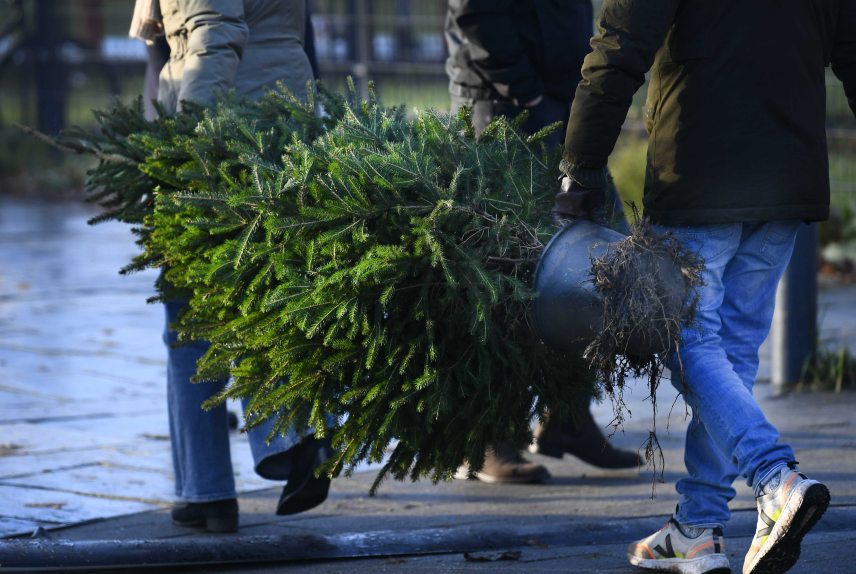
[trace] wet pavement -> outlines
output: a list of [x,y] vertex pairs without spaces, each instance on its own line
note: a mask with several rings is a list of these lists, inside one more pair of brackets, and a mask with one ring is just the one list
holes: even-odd
[[[165,397],[165,350],[161,339],[163,307],[145,303],[153,293],[154,270],[123,277],[116,273],[137,251],[129,226],[115,223],[90,226],[85,221],[96,213],[80,203],[45,203],[0,199],[0,537],[29,532],[38,526],[55,527],[160,508],[172,503],[173,493]],[[233,450],[239,490],[243,492],[275,484],[255,476],[246,440],[235,432]]]
[[[261,555],[255,548],[278,549],[267,564],[218,566],[194,570],[200,572],[272,572],[287,564],[292,572],[633,572],[624,559],[625,544],[658,528],[675,505],[674,481],[681,476],[685,407],[668,384],[660,385],[656,426],[666,461],[661,483],[648,470],[604,471],[567,456],[561,460],[530,456],[549,468],[554,478],[545,485],[493,485],[463,480],[440,484],[387,481],[375,498],[367,495],[374,473],[364,472],[335,480],[326,504],[291,518],[272,514],[281,486],[253,475],[249,450],[240,434],[234,433],[233,455],[240,490],[241,529],[238,535],[221,539],[172,525],[167,514],[172,492],[164,392],[164,358],[161,307],[144,303],[152,293],[153,271],[123,278],[115,273],[137,250],[126,225],[113,224],[91,227],[84,220],[92,214],[78,204],[45,205],[0,199],[0,537],[28,534],[41,524],[55,540],[80,548],[107,540],[114,551],[164,541],[186,551],[212,544],[234,556]],[[755,391],[769,417],[796,450],[803,470],[830,485],[834,507],[805,542],[802,561],[791,572],[853,573],[856,563],[856,393],[804,393],[775,398],[769,385],[761,385]],[[852,346],[856,340],[856,287],[829,287],[820,291],[821,337]],[[633,415],[612,441],[620,447],[639,449],[656,423],[642,383],[636,382],[625,397]],[[737,572],[754,529],[755,515],[751,491],[740,482],[727,534],[729,555]],[[594,405],[596,419],[605,425],[613,418],[609,402]],[[0,542],[0,549],[24,548],[24,539]],[[763,372],[770,372],[766,352]]]

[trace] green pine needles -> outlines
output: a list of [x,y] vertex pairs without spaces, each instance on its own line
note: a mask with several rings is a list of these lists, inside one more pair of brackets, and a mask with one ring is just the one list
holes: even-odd
[[101,163],[90,176],[92,198],[108,209],[102,217],[137,223],[144,252],[129,268],[151,265],[165,268],[160,297],[189,301],[177,327],[184,340],[205,339],[212,345],[198,365],[198,379],[233,378],[218,400],[247,397],[250,424],[274,417],[279,433],[292,426],[331,437],[339,454],[324,470],[332,475],[351,472],[360,462],[385,462],[371,490],[375,491],[385,477],[448,479],[463,462],[479,467],[488,444],[526,445],[531,438],[530,423],[549,409],[559,417],[584,406],[597,387],[582,358],[549,350],[534,333],[528,319],[532,277],[542,245],[556,231],[548,218],[555,194],[557,157],[541,142],[548,130],[527,138],[516,125],[499,118],[476,140],[467,112],[454,116],[425,110],[410,120],[401,108],[386,108],[373,98],[357,102],[353,90],[350,100],[321,91],[316,97],[326,113],[317,117],[315,100],[303,104],[284,91],[273,92],[257,103],[226,101],[212,111],[191,107],[175,117],[144,123],[140,104],[102,115],[102,139],[77,145],[99,150]]
[[[153,212],[155,191],[164,194],[216,184],[219,173],[199,174],[200,166],[215,163],[228,174],[238,140],[264,146],[260,156],[270,160],[278,159],[286,142],[295,137],[310,140],[317,137],[342,115],[343,99],[324,91],[317,92],[309,104],[301,102],[289,93],[284,91],[270,93],[257,102],[241,101],[229,98],[219,103],[215,110],[208,110],[191,102],[184,102],[182,111],[169,117],[162,113],[152,122],[144,117],[142,97],[127,105],[117,101],[109,110],[93,112],[100,129],[96,132],[77,128],[66,129],[54,139],[29,129],[25,130],[65,150],[95,156],[100,162],[86,174],[86,200],[102,207],[102,213],[90,220],[91,224],[114,220],[132,224],[142,246],[153,229],[144,224],[144,219]],[[156,263],[142,254],[123,269],[122,273],[142,270]],[[327,115],[320,119],[315,112],[315,102],[327,109]],[[203,121],[206,128],[197,129]]]
[[[538,135],[527,140],[515,126],[497,120],[477,143],[466,115],[455,117],[428,111],[410,121],[401,108],[386,108],[373,100],[352,105],[341,102],[342,117],[317,139],[293,136],[272,160],[267,130],[234,140],[227,160],[197,154],[193,179],[181,192],[159,195],[155,213],[149,219],[148,255],[165,266],[168,283],[193,295],[178,327],[185,338],[210,340],[212,346],[199,365],[198,378],[234,377],[222,397],[249,398],[248,415],[256,421],[275,416],[280,432],[291,425],[331,436],[340,454],[326,470],[334,474],[351,471],[359,462],[387,460],[372,489],[385,477],[446,479],[466,459],[478,467],[488,444],[529,442],[531,417],[579,403],[595,392],[592,377],[581,359],[551,351],[538,341],[527,320],[531,278],[542,244],[553,231],[548,218],[554,195],[556,158],[547,157]],[[204,142],[245,123],[223,112],[197,126],[196,135]]]

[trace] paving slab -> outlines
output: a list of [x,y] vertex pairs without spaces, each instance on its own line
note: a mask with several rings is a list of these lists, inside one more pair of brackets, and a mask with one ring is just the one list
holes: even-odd
[[20,486],[0,485],[0,515],[4,518],[0,523],[5,523],[7,518],[51,523],[53,527],[72,522],[80,522],[117,516],[158,508],[158,505],[136,501],[121,500],[113,500],[99,496],[89,496],[61,490],[53,490]]
[[125,392],[121,390],[116,393],[133,399],[133,401],[117,401],[111,406],[88,401],[57,398],[52,399],[28,398],[16,393],[0,391],[0,424],[25,423],[36,424],[77,419],[113,418],[119,415],[133,415],[141,412],[147,414],[156,414],[164,409],[163,398],[160,393],[151,393]]
[[116,443],[111,437],[69,428],[52,429],[49,438],[45,433],[44,425],[29,423],[2,424],[3,443],[16,445],[20,451],[30,453],[48,452],[107,446]]
[[149,470],[102,464],[98,463],[71,468],[9,478],[0,481],[0,485],[23,487],[33,487],[50,491],[67,492],[113,499],[137,501],[149,504],[170,504],[174,499],[172,494],[173,484],[172,474],[165,468],[161,470]]
[[114,447],[79,449],[15,455],[10,454],[0,459],[0,483],[15,478],[96,465],[122,465],[129,468],[167,472],[171,467],[171,454],[168,447],[164,446],[165,438],[158,438],[150,443],[139,443]]

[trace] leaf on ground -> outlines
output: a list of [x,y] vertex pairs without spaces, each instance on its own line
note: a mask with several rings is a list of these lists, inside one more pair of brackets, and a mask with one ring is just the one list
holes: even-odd
[[507,561],[518,561],[522,556],[522,551],[504,551],[499,553],[482,553],[484,552],[475,553],[465,552],[463,556],[467,562],[484,562]]

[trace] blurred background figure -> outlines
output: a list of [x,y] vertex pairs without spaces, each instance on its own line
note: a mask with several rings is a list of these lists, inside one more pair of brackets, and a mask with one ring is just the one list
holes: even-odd
[[[523,125],[524,132],[531,134],[555,122],[567,122],[583,59],[590,50],[589,43],[593,30],[593,9],[590,0],[550,2],[499,0],[449,0],[445,27],[445,34],[449,55],[446,61],[452,114],[464,106],[471,106],[473,125],[478,135],[496,115],[514,118],[527,109],[528,117]],[[556,129],[549,137],[548,144],[560,146],[564,133]]]
[[[445,35],[449,53],[446,63],[453,114],[465,106],[471,107],[473,125],[478,135],[497,116],[513,118],[525,111],[528,115],[522,126],[525,133],[532,134],[553,123],[562,122],[562,129],[552,132],[547,140],[548,145],[559,147],[563,139],[574,94],[581,77],[580,71],[584,57],[590,51],[589,40],[592,34],[593,8],[590,1],[541,2],[534,0],[449,0],[445,26]],[[633,468],[642,463],[640,457],[634,452],[613,448],[587,408],[566,421],[552,416],[537,426],[531,452],[559,458],[568,453],[601,468]],[[506,445],[496,445],[486,453],[484,467],[474,475],[484,482],[542,482],[551,476],[545,467],[527,460],[518,452]],[[462,467],[457,476],[465,479],[468,469]]]

